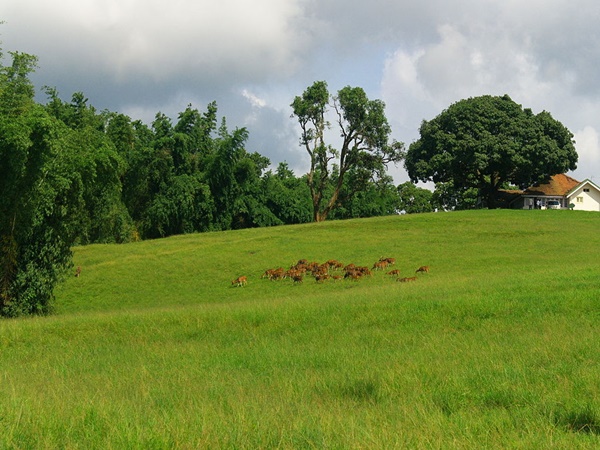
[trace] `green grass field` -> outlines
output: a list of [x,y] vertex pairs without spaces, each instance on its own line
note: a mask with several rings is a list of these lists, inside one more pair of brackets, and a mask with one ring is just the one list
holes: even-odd
[[[83,267],[80,278],[70,277],[56,290],[56,313],[49,317],[0,321],[0,449],[71,449],[264,448],[591,449],[600,447],[600,214],[571,211],[517,211],[497,210],[411,215],[181,236],[124,245],[93,245],[74,249],[75,264]],[[318,283],[307,277],[302,284],[260,279],[265,269],[290,265],[301,258],[321,262],[331,259],[370,266],[382,256],[396,258],[402,276],[413,276],[416,268],[428,264],[432,270],[411,283],[400,283],[381,272],[356,282],[346,280]],[[243,274],[249,278],[246,287],[233,287],[230,281]]]

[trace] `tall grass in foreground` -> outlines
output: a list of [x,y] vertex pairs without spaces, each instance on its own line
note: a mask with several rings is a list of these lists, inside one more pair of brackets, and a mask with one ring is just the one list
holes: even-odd
[[[53,317],[0,321],[0,448],[556,448],[597,448],[600,443],[600,317],[599,214],[564,211],[480,211],[395,217],[184,236],[119,246],[90,246],[75,249],[76,264],[83,267],[81,278],[69,278],[57,292],[57,313]],[[395,257],[402,273],[409,277],[419,265],[431,265],[431,272],[412,283],[398,283],[381,272],[357,283],[347,281],[318,284],[308,278],[300,285],[259,279],[266,268],[288,265],[301,258],[322,261],[332,258],[371,266],[380,256]],[[250,278],[247,288],[231,288],[230,280],[244,274]]]

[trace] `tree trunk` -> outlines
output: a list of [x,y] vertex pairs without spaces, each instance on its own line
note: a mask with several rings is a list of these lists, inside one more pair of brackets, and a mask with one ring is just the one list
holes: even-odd
[[2,266],[0,270],[0,307],[5,307],[11,302],[10,289],[16,273],[17,257],[17,244],[12,234],[3,236],[0,239],[0,249],[2,257],[0,259]]
[[488,209],[497,209],[497,200],[498,188],[500,184],[500,180],[496,173],[490,175],[489,185],[486,187],[487,193],[486,198],[487,196]]
[[497,191],[492,189],[491,189],[487,196],[487,203],[488,209],[497,209]]
[[321,219],[320,206],[321,201],[320,194],[316,192],[311,188],[312,192],[313,191],[312,195],[313,207],[313,221],[315,222],[319,222],[325,219]]
[[330,199],[324,209],[320,212],[320,205],[315,202],[315,199],[313,199],[314,215],[314,222],[320,222],[325,221],[329,213],[333,210],[336,203],[339,197],[339,193],[341,188],[341,183],[338,183]]

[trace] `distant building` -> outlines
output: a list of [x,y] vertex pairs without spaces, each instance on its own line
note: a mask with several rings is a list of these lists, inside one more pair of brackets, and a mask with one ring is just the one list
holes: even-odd
[[551,177],[547,183],[540,184],[536,184],[522,191],[514,190],[504,190],[499,193],[499,202],[505,207],[516,209],[572,209],[590,211],[600,211],[600,187],[588,179],[581,182],[565,174],[558,174]]

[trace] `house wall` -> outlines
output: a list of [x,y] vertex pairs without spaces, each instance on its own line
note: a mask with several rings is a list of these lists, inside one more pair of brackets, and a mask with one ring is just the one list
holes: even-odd
[[[575,205],[574,210],[594,211],[600,211],[600,192],[593,186],[587,183],[580,187],[569,196],[569,202]],[[589,192],[584,192],[584,189],[589,189]],[[577,201],[579,197],[582,201]]]
[[[555,196],[543,196],[539,195],[537,196],[522,196],[520,201],[514,201],[511,207],[521,209],[536,209],[540,208],[542,209],[546,209],[548,201],[553,200],[559,201],[561,204],[561,209],[568,209],[568,202],[565,197]],[[540,206],[537,205],[536,201],[540,201]]]
[[[525,199],[525,198],[521,196],[515,200],[510,204],[510,208],[514,209],[533,209],[533,199]],[[528,202],[531,202],[532,207],[530,208]]]

